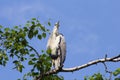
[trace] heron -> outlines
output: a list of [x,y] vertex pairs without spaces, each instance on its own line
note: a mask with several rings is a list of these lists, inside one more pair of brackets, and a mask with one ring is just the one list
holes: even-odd
[[51,34],[48,40],[47,46],[47,50],[50,50],[50,56],[52,60],[52,65],[55,69],[59,69],[59,68],[63,67],[63,64],[65,60],[66,56],[66,44],[65,39],[63,34],[59,33],[59,20],[56,24],[55,22],[55,25]]

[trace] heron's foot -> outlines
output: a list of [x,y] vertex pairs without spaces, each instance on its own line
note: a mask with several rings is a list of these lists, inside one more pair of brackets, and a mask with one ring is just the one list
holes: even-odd
[[62,65],[57,68],[60,70],[62,70],[63,65]]

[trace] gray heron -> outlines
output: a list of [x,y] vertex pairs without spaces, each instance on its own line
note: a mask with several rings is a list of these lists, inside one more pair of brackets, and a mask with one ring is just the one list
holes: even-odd
[[66,44],[64,36],[60,33],[59,32],[59,22],[57,22],[54,27],[52,32],[48,40],[47,46],[47,50],[52,50],[50,52],[50,56],[52,60],[52,66],[56,69],[60,69],[58,68],[63,67],[63,64],[65,60],[66,56]]

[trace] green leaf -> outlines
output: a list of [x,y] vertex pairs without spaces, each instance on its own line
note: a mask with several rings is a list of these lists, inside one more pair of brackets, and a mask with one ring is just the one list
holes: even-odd
[[45,50],[41,50],[42,54],[44,51]]
[[37,72],[32,72],[33,77],[34,76],[38,76],[40,74]]
[[45,27],[41,25],[40,26],[41,30],[44,31],[45,31]]
[[21,63],[18,67],[17,65],[17,70],[21,72],[22,72],[22,71],[24,67]]
[[4,57],[5,61],[8,61],[8,56],[6,54]]
[[25,27],[23,28],[26,33],[28,30],[28,29],[29,28]]
[[36,18],[32,18],[32,20],[36,20]]
[[3,31],[1,29],[0,31],[0,35],[2,35]]
[[120,74],[120,68],[119,68],[117,69],[113,72],[113,75],[116,76]]
[[22,57],[21,56],[20,61],[24,61],[25,59],[26,58]]
[[42,38],[42,37],[43,36],[39,35],[37,36],[40,41]]
[[49,26],[51,26],[50,20],[48,23]]
[[36,55],[34,54],[30,54],[30,57],[34,57]]
[[0,27],[1,28],[3,28],[1,24]]
[[29,39],[32,39],[33,37],[33,31],[29,31],[28,36]]
[[18,29],[18,26],[13,27],[16,29]]
[[3,29],[7,32],[11,29],[8,28]]
[[107,80],[105,79],[104,79],[103,75],[100,74],[100,73],[97,73],[93,74],[93,75],[89,77],[88,76],[86,77],[85,75],[84,80]]
[[30,60],[28,63],[30,65],[34,65],[34,62]]
[[87,77],[85,75],[84,80],[87,80]]
[[46,37],[46,33],[42,33],[42,35],[45,39]]
[[115,78],[115,80],[120,80],[120,78]]
[[37,26],[33,24],[30,28],[30,31],[33,31],[35,28]]
[[35,37],[38,33],[38,30],[35,30],[34,33]]
[[36,58],[31,59],[34,61],[35,61],[38,59]]
[[10,57],[12,57],[13,59],[14,56],[13,52],[12,54],[11,52]]
[[14,61],[13,62],[13,63],[18,64],[20,62],[16,60]]
[[31,26],[30,25],[30,23],[28,23],[24,26],[27,27]]
[[34,21],[30,22],[34,25],[35,25],[35,22]]

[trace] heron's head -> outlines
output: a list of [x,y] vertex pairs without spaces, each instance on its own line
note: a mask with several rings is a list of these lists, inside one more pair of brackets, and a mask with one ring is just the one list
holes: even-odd
[[53,28],[53,33],[58,34],[59,26],[59,21],[56,23],[55,22],[54,30]]
[[55,23],[55,27],[58,29],[59,29],[59,25],[60,27],[59,22],[59,21]]

